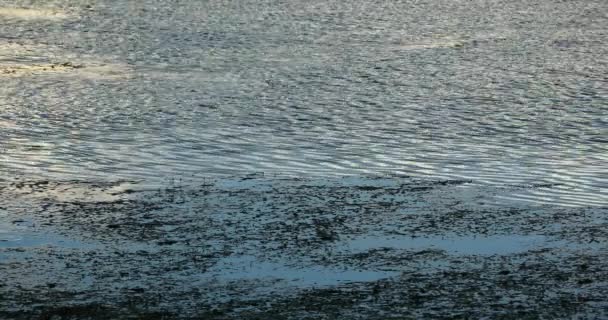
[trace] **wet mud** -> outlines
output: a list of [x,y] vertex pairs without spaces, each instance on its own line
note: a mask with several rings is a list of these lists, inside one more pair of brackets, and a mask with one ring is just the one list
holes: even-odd
[[427,180],[396,176],[307,179],[255,175],[236,178],[209,179],[198,183],[173,180],[155,188],[135,181],[98,182],[64,181],[4,181],[0,191],[0,319],[109,319],[117,317],[143,319],[366,319],[449,318],[600,318],[608,316],[608,268],[604,265],[608,257],[608,207],[563,207],[532,203],[508,206],[498,200],[503,196],[522,189],[555,187],[550,185],[487,187],[468,180]]

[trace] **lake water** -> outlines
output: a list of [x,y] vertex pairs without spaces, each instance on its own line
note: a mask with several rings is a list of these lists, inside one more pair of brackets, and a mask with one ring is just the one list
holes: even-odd
[[608,2],[602,0],[507,0],[338,1],[334,0],[142,1],[105,0],[2,1],[0,10],[0,179],[134,179],[153,184],[172,178],[196,179],[226,175],[235,176],[258,173],[315,177],[395,173],[430,178],[469,179],[478,184],[503,185],[551,185],[520,194],[516,200],[579,206],[608,204]]

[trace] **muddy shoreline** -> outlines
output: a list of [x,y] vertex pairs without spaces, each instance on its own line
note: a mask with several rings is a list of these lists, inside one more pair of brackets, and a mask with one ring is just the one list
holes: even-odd
[[[0,3],[0,224],[0,319],[317,319],[608,318],[608,133],[607,1],[592,0],[548,1],[230,1],[8,0]],[[165,179],[174,175],[191,181]]]
[[246,178],[214,179],[196,184],[173,182],[154,190],[129,181],[96,183],[73,181],[8,181],[0,189],[0,213],[5,224],[0,227],[0,272],[5,276],[0,288],[0,317],[8,319],[103,319],[110,318],[215,319],[326,319],[481,318],[601,318],[608,315],[608,282],[607,212],[607,207],[567,208],[547,205],[510,207],[497,201],[498,196],[524,188],[551,188],[550,184],[488,188],[466,180],[433,181],[401,177],[357,177],[329,179],[268,178],[255,176]]

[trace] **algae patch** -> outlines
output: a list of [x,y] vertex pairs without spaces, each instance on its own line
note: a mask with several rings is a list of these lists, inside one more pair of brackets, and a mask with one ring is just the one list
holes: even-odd
[[0,291],[0,319],[48,318],[73,313],[95,319],[130,318],[150,318],[152,313],[166,319],[306,319],[469,318],[565,318],[606,315],[608,289],[606,261],[607,208],[586,208],[485,206],[469,199],[478,197],[485,202],[505,191],[477,185],[467,180],[426,180],[403,177],[351,177],[339,179],[270,178],[251,176],[242,178],[208,179],[198,183],[143,186],[131,181],[102,182],[66,181],[8,181],[0,185],[0,219],[8,222],[0,225],[0,273],[4,276]]
[[0,73],[8,75],[19,75],[32,74],[42,72],[65,72],[74,69],[79,69],[85,66],[78,64],[73,64],[69,62],[64,63],[38,64],[26,65],[28,64],[18,64],[0,65]]
[[128,67],[109,64],[98,63],[86,64],[67,62],[62,63],[38,63],[26,64],[22,63],[0,64],[0,76],[19,77],[37,76],[44,75],[64,75],[75,76],[86,79],[118,79],[130,76],[131,73]]
[[7,7],[3,8],[0,8],[0,18],[8,18],[24,20],[60,20],[65,19],[71,16],[65,12],[57,10],[49,9],[40,9],[18,8],[14,8]]

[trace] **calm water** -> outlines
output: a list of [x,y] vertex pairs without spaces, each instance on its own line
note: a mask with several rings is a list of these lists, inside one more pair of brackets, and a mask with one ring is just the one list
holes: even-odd
[[[606,205],[608,198],[608,2],[604,0],[477,0],[367,1],[359,0],[263,1],[187,1],[58,0],[52,1],[0,1],[0,146],[0,179],[17,177],[71,179],[141,179],[150,183],[171,177],[197,178],[258,172],[311,176],[361,175],[395,173],[434,178],[466,178],[482,184],[507,185],[554,183],[553,187],[522,193],[520,199],[569,205]],[[58,68],[42,70],[54,62]]]

